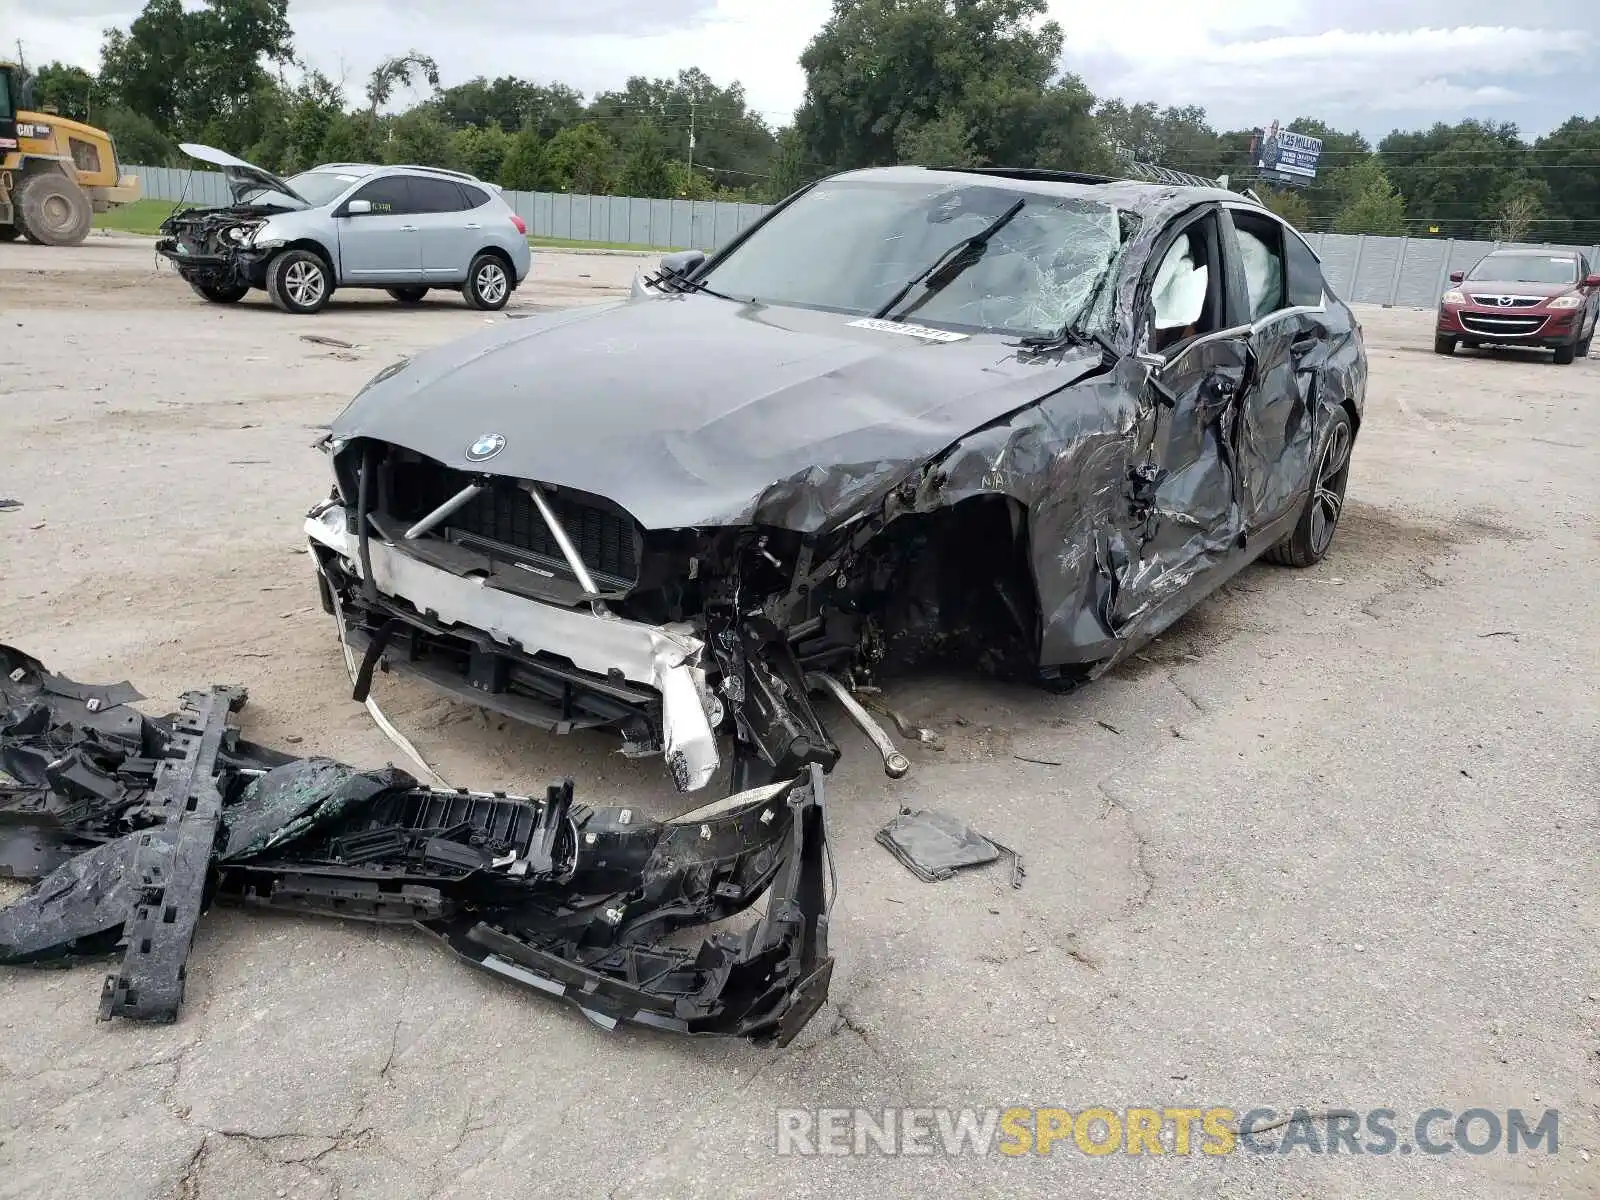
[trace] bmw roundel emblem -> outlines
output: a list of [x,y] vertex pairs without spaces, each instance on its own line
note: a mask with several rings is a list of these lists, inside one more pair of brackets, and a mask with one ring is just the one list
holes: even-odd
[[470,460],[476,462],[482,462],[494,457],[503,449],[506,443],[505,437],[497,433],[487,433],[478,437],[466,451],[466,457]]

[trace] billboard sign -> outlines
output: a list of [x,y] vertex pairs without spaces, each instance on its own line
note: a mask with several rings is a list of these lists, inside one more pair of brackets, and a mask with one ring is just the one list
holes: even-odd
[[1275,120],[1266,128],[1257,130],[1253,155],[1256,167],[1265,178],[1284,183],[1305,185],[1315,180],[1322,144],[1320,139],[1281,129]]

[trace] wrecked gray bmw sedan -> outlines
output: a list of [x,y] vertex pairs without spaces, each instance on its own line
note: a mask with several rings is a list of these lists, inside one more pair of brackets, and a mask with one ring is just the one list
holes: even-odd
[[[1042,172],[897,168],[851,171],[801,190],[716,256],[674,254],[625,301],[535,316],[427,352],[380,372],[330,427],[334,491],[306,520],[325,605],[362,661],[358,699],[378,663],[547,730],[615,729],[629,754],[663,753],[678,789],[700,789],[727,763],[735,791],[835,763],[839,749],[807,697],[933,659],[964,661],[1001,675],[1070,686],[1114,665],[1257,556],[1305,567],[1327,554],[1338,521],[1367,378],[1359,324],[1326,284],[1315,254],[1294,230],[1252,199],[1227,191]],[[905,760],[873,729],[895,774]]]

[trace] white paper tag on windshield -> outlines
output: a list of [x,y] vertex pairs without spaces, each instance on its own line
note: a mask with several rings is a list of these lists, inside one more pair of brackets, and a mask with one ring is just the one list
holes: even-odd
[[851,326],[883,332],[917,337],[928,341],[941,342],[953,342],[967,339],[968,335],[961,333],[876,318],[863,318],[847,323]]

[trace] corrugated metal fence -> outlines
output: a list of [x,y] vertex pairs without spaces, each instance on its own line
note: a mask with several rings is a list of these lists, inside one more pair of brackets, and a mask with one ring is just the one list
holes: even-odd
[[[659,248],[718,249],[762,216],[769,206],[743,203],[510,191],[502,193],[536,237]],[[1310,233],[1308,240],[1321,256],[1327,278],[1338,294],[1354,302],[1430,308],[1447,286],[1450,272],[1469,269],[1485,252],[1510,245],[1485,241]],[[168,200],[184,199],[201,204],[225,204],[229,196],[221,172],[130,166],[125,169],[140,176],[146,197]],[[1600,270],[1600,247],[1528,246],[1532,249],[1577,249],[1588,253],[1595,270]]]

